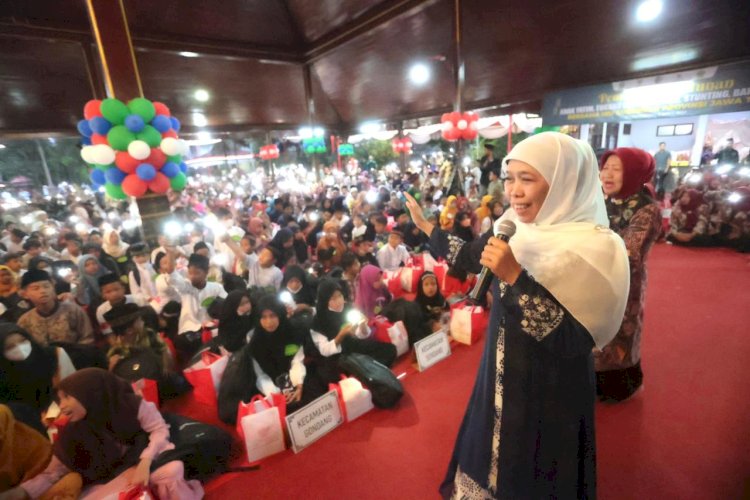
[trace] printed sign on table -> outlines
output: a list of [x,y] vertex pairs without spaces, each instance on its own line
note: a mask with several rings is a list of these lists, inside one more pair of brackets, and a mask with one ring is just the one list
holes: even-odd
[[444,330],[440,330],[415,343],[414,348],[416,354],[419,370],[423,371],[440,361],[451,355],[451,351],[448,337]]
[[287,424],[294,452],[298,453],[311,444],[333,430],[344,422],[339,405],[337,392],[335,388],[299,410],[286,417]]

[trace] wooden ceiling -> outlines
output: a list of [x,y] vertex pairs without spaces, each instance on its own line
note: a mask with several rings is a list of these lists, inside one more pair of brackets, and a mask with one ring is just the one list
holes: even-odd
[[[211,130],[294,127],[307,121],[305,67],[309,67],[316,122],[331,127],[351,127],[369,119],[395,120],[435,115],[452,108],[455,96],[453,24],[454,0],[124,0],[146,97],[167,103],[189,128],[194,113],[204,114]],[[466,77],[463,95],[466,109],[502,106],[506,109],[538,111],[543,95],[550,90],[618,80],[750,57],[750,1],[666,0],[663,15],[647,26],[633,21],[637,0],[460,0]],[[102,78],[84,0],[6,0],[0,3],[0,135],[72,131],[87,99],[104,96]],[[694,58],[672,66],[637,72],[632,65],[639,58],[677,50],[692,51]],[[407,78],[407,69],[418,60],[430,65],[433,79],[424,87],[415,87]],[[211,97],[205,104],[194,99],[195,89],[206,89]],[[200,57],[185,57],[179,52],[196,52]]]

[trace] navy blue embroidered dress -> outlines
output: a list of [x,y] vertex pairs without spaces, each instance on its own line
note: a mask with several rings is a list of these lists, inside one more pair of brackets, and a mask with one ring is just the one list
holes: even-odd
[[[440,491],[444,498],[562,499],[595,498],[595,453],[594,420],[595,382],[592,352],[595,343],[588,331],[540,284],[524,269],[513,287],[495,278],[492,288],[494,298],[484,351],[474,387],[458,436],[447,474]],[[467,243],[435,227],[431,235],[430,245],[435,254],[446,257],[451,266],[476,273],[481,269],[479,262],[482,251],[490,236],[489,232],[471,243]]]

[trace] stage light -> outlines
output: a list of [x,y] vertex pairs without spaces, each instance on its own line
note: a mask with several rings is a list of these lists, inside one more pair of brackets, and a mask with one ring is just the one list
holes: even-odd
[[408,74],[410,79],[412,83],[418,86],[423,85],[429,81],[431,75],[430,68],[426,64],[422,63],[414,63],[410,68]]
[[187,51],[182,51],[178,53],[180,54],[178,55],[189,58],[194,58],[199,56],[199,54],[195,52]]
[[663,7],[662,0],[645,0],[639,4],[636,11],[636,18],[638,22],[646,23],[654,20],[661,14]]

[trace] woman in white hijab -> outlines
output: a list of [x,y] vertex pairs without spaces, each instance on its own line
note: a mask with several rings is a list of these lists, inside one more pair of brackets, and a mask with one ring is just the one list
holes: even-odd
[[595,157],[589,145],[560,133],[546,132],[531,137],[518,144],[504,160],[505,193],[511,207],[496,223],[495,230],[505,221],[514,221],[517,231],[507,244],[489,232],[469,245],[425,221],[418,203],[411,196],[407,205],[416,224],[430,237],[432,252],[447,258],[451,266],[477,274],[484,265],[496,276],[492,284],[493,304],[483,357],[441,493],[445,498],[596,498],[594,422],[595,381],[591,348],[606,345],[617,332],[628,294],[628,259],[622,239],[610,231]]
[[104,232],[102,244],[102,249],[119,263],[121,263],[127,260],[127,252],[129,245],[121,240],[119,233],[113,229],[109,229]]

